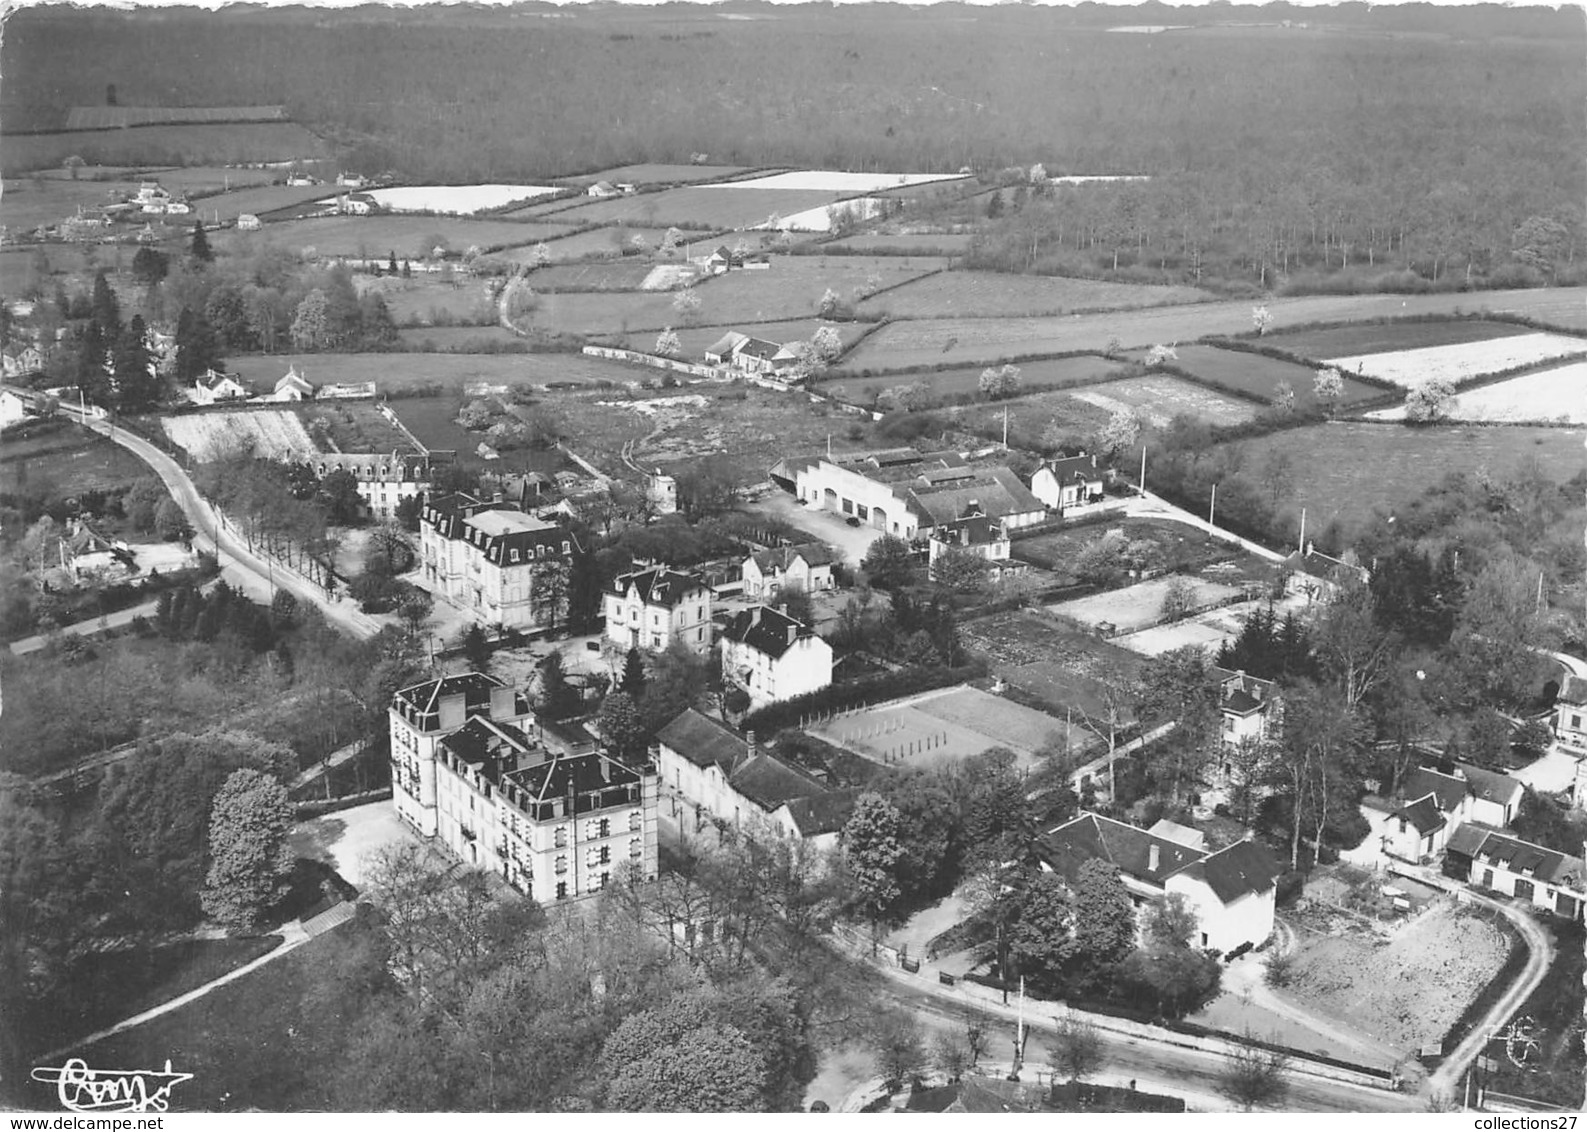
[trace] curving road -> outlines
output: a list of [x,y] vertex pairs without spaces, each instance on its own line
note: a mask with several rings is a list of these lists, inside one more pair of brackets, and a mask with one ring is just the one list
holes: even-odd
[[194,547],[209,549],[224,560],[225,576],[253,595],[267,601],[276,589],[292,593],[300,602],[317,607],[331,623],[358,638],[372,638],[381,626],[373,619],[357,611],[351,600],[329,600],[322,589],[298,574],[256,555],[222,523],[213,508],[202,498],[192,480],[177,461],[147,441],[90,414],[84,415],[77,408],[63,404],[61,411],[85,427],[107,437],[140,458],[157,474],[183,511],[194,531]]

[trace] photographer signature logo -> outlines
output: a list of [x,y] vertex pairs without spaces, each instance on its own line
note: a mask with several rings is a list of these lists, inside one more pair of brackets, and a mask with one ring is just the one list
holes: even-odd
[[56,1085],[59,1101],[66,1109],[76,1112],[167,1112],[171,1089],[177,1084],[192,1079],[193,1074],[172,1071],[171,1061],[167,1060],[163,1071],[148,1070],[90,1069],[84,1060],[73,1058],[60,1067],[35,1067],[30,1075],[34,1081]]

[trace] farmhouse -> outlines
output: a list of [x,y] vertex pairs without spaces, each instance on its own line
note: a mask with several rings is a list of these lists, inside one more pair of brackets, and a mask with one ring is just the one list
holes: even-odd
[[542,571],[565,569],[575,549],[573,535],[558,525],[529,515],[498,501],[486,502],[461,492],[428,501],[420,525],[423,574],[434,590],[478,622],[516,629],[537,629],[554,621],[565,598],[565,587],[535,586]]
[[251,395],[251,390],[237,378],[208,369],[205,374],[196,379],[193,388],[188,395],[192,402],[199,405],[211,405],[223,402],[245,400]]
[[1587,864],[1579,857],[1573,857],[1505,835],[1502,831],[1473,822],[1461,826],[1449,839],[1444,872],[1462,877],[1475,886],[1498,892],[1570,920],[1581,920],[1587,901]]
[[1201,834],[1170,822],[1160,822],[1149,831],[1088,812],[1038,838],[1037,850],[1044,868],[1073,883],[1086,861],[1099,858],[1115,864],[1136,908],[1178,893],[1197,914],[1200,947],[1227,952],[1246,943],[1256,945],[1266,940],[1273,930],[1277,878],[1283,870],[1269,852],[1254,841],[1243,840],[1209,854]]
[[618,865],[629,862],[644,880],[657,876],[657,779],[651,768],[631,769],[594,750],[575,753],[560,749],[535,723],[525,698],[492,677],[472,672],[429,681],[396,692],[389,709],[394,806],[399,816],[427,838],[432,838],[468,866],[486,869],[542,904],[604,889]]
[[745,559],[742,566],[743,593],[745,597],[758,600],[772,599],[787,586],[796,586],[808,594],[834,588],[832,569],[835,557],[831,549],[821,543],[807,543],[756,552]]
[[979,504],[975,503],[968,508],[966,514],[957,519],[934,526],[929,537],[928,573],[935,581],[935,568],[939,560],[951,551],[959,551],[975,555],[987,561],[997,572],[1009,561],[1011,540],[980,511]]
[[289,366],[289,372],[278,380],[269,399],[278,402],[299,402],[313,398],[315,394],[315,387],[296,371],[295,366]]
[[772,607],[756,606],[729,617],[722,635],[722,674],[724,681],[737,685],[749,695],[752,709],[815,691],[831,685],[833,656],[831,646],[808,626]]
[[618,575],[605,597],[606,637],[623,648],[635,647],[663,651],[676,640],[697,653],[707,652],[711,647],[711,589],[696,577],[661,566]]
[[729,824],[752,837],[801,840],[819,851],[835,847],[858,791],[832,789],[807,774],[757,749],[752,732],[744,740],[690,707],[660,730],[651,751],[663,788],[673,798],[674,814],[680,804],[694,808],[697,828],[710,819]]
[[258,231],[261,227],[261,222],[258,216],[254,214],[244,213],[237,217],[236,225],[239,230],[244,231]]
[[1555,734],[1561,745],[1580,755],[1587,755],[1587,679],[1572,674],[1566,676],[1562,683],[1556,699],[1554,725]]
[[432,477],[432,456],[394,451],[390,453],[366,454],[324,454],[315,467],[321,477],[331,472],[346,471],[355,477],[358,493],[371,516],[382,521],[395,518],[398,505],[404,500],[427,494],[430,489]]
[[26,346],[7,346],[0,356],[3,361],[3,375],[8,378],[19,377],[42,371],[46,363],[46,357],[39,348],[32,345]]
[[1370,794],[1362,798],[1359,809],[1369,824],[1368,836],[1353,853],[1364,863],[1375,863],[1376,854],[1422,863],[1444,850],[1458,830],[1472,822],[1491,827],[1507,827],[1517,816],[1525,787],[1517,779],[1468,764],[1456,762],[1439,766],[1422,765],[1408,773],[1394,795],[1388,798]]
[[1049,509],[1062,512],[1101,501],[1104,491],[1104,471],[1098,468],[1096,455],[1082,455],[1073,457],[1045,461],[1033,474],[1030,486],[1033,494]]
[[587,196],[598,199],[605,199],[621,195],[621,190],[608,181],[603,180],[590,185],[586,191]]
[[779,462],[770,472],[773,481],[789,486],[806,506],[853,516],[863,524],[908,539],[928,534],[934,526],[961,519],[972,505],[1003,532],[1040,522],[1047,515],[1043,506],[1012,470],[1003,466],[973,466],[955,452],[922,453],[910,448],[840,458],[824,457],[789,458]]

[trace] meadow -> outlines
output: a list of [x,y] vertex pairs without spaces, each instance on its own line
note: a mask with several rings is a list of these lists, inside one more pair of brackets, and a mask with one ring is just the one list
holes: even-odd
[[1484,341],[1332,358],[1327,363],[1346,373],[1365,374],[1409,388],[1435,376],[1456,384],[1518,367],[1555,359],[1587,355],[1587,339],[1548,333],[1529,333]]
[[957,256],[967,251],[973,237],[969,234],[927,233],[893,234],[875,233],[847,237],[823,243],[821,248],[881,255],[932,255]]
[[557,179],[562,183],[586,187],[604,180],[614,185],[625,183],[641,186],[701,183],[711,181],[724,180],[752,172],[753,168],[740,166],[654,163],[643,163],[610,168],[594,173]]
[[1175,416],[1185,414],[1215,425],[1231,425],[1243,423],[1254,418],[1259,407],[1250,401],[1225,394],[1171,375],[1153,374],[1110,382],[1104,385],[1069,390],[1070,396],[1106,410],[1110,414],[1120,410],[1132,411],[1155,427],[1164,427]]
[[982,402],[939,410],[939,414],[958,428],[984,438],[1002,440],[1006,420],[1008,445],[1032,451],[1047,451],[1050,446],[1044,438],[1050,425],[1076,440],[1100,431],[1110,418],[1112,410],[1083,400],[1068,392],[1047,392],[996,402]]
[[25,491],[49,491],[67,497],[89,490],[118,490],[134,479],[151,473],[141,460],[110,440],[81,432],[75,427],[68,426],[59,430],[16,439],[8,438],[0,452],[0,493],[15,494]]
[[625,260],[547,266],[534,271],[528,278],[528,285],[537,292],[564,291],[586,292],[639,291],[658,265],[638,257]]
[[955,271],[912,283],[870,300],[860,308],[866,313],[888,313],[899,318],[1010,317],[1053,315],[1104,309],[1122,309],[1201,302],[1212,296],[1191,287],[1162,287],[1045,276],[1023,276],[971,271]]
[[[490,354],[375,353],[371,354],[247,355],[228,360],[228,370],[262,388],[271,388],[291,364],[312,382],[356,383],[374,380],[381,396],[420,383],[439,383],[448,391],[459,391],[472,382],[506,385],[570,381],[585,382],[612,381],[623,382],[656,372],[579,354],[552,353],[524,354]],[[392,400],[392,407],[400,411],[407,401]]]
[[468,219],[457,217],[377,215],[316,217],[267,224],[259,233],[229,232],[212,241],[218,247],[231,247],[243,240],[266,240],[291,248],[314,247],[321,256],[352,256],[383,259],[393,253],[399,258],[427,258],[437,244],[459,254],[472,245],[486,251],[499,247],[531,244],[563,234],[564,229],[542,223]]
[[379,276],[358,274],[353,276],[358,294],[377,293],[381,295],[393,320],[402,326],[414,318],[425,324],[450,320],[475,324],[496,325],[497,306],[483,282],[474,279],[446,281],[432,274],[416,274],[410,278],[387,275]]
[[[1508,379],[1462,392],[1456,396],[1448,415],[1452,421],[1494,423],[1554,421],[1580,425],[1587,424],[1587,362],[1579,362]],[[1402,420],[1405,406],[1401,405],[1367,415],[1373,420]]]
[[695,185],[592,202],[555,214],[558,220],[604,224],[619,223],[715,230],[750,228],[766,223],[771,216],[785,217],[832,204],[844,198],[844,194],[812,189],[756,189],[727,185],[711,186]]
[[161,125],[132,128],[6,135],[0,163],[8,176],[23,171],[59,166],[66,157],[75,155],[92,164],[119,165],[205,165],[287,161],[330,156],[325,142],[302,126],[288,121],[251,123]]
[[[1197,344],[1176,347],[1177,360],[1171,364],[1218,387],[1243,392],[1262,403],[1271,402],[1279,382],[1288,382],[1295,395],[1297,407],[1308,408],[1315,405],[1315,370],[1264,355]],[[1341,408],[1384,396],[1385,390],[1342,376],[1342,393],[1337,405]]]
[[1363,355],[1485,341],[1530,333],[1529,328],[1515,323],[1482,319],[1453,318],[1446,320],[1395,321],[1382,323],[1361,323],[1320,329],[1273,333],[1266,335],[1267,344],[1304,357],[1319,359],[1350,355]]
[[[983,367],[966,368],[864,377],[850,376],[848,371],[821,384],[820,389],[856,403],[863,403],[878,392],[900,386],[917,387],[928,397],[956,396],[977,393]],[[1026,361],[1019,364],[1021,388],[1029,390],[1047,386],[1069,386],[1084,382],[1105,380],[1121,371],[1122,363],[1096,355],[1084,355],[1075,357]]]
[[80,209],[103,207],[137,191],[137,180],[109,182],[68,181],[16,178],[7,178],[3,184],[3,192],[0,196],[0,218],[8,228],[30,229],[43,225],[52,225],[74,214]]
[[1543,474],[1562,483],[1582,471],[1582,445],[1587,432],[1580,428],[1452,426],[1421,428],[1360,422],[1337,422],[1289,430],[1240,442],[1246,467],[1259,467],[1273,451],[1283,450],[1305,474],[1297,477],[1284,506],[1292,509],[1307,508],[1308,527],[1320,530],[1335,518],[1347,527],[1369,517],[1375,504],[1389,506],[1412,499],[1453,471],[1472,473],[1483,467],[1496,478],[1514,474],[1534,461]]
[[[561,263],[597,257],[619,258],[631,247],[634,236],[642,237],[649,248],[659,246],[666,236],[667,228],[633,228],[618,226],[593,228],[581,231],[574,224],[559,224],[552,219],[541,222],[547,226],[547,234],[542,238],[548,262]],[[532,243],[504,249],[496,254],[509,262],[525,264],[538,263],[540,243]]]
[[420,326],[398,329],[399,350],[420,353],[443,353],[484,354],[521,351],[522,340],[516,335],[497,324],[490,325]]

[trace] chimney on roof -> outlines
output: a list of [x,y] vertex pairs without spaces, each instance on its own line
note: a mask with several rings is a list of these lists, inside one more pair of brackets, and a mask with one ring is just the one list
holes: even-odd
[[516,696],[513,688],[509,686],[493,687],[490,691],[490,718],[499,721],[510,719],[514,714]]
[[1152,843],[1149,847],[1148,862],[1148,871],[1152,873],[1157,872],[1160,866],[1160,848],[1156,843]]
[[753,758],[756,753],[756,734],[754,730],[748,730],[745,735],[746,753],[746,758]]
[[462,727],[466,720],[466,697],[462,692],[441,697],[439,704],[439,728],[443,731],[450,732]]
[[759,624],[763,607],[757,605],[751,612],[751,617],[750,626],[752,627]]
[[790,623],[787,627],[788,645],[794,645],[799,633],[799,626],[795,623]]

